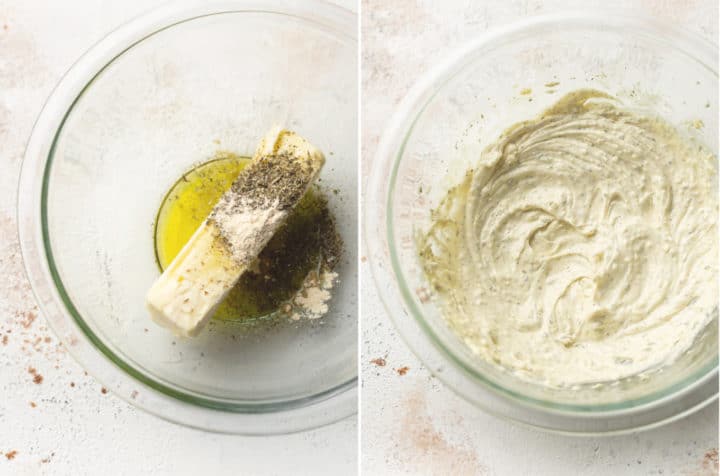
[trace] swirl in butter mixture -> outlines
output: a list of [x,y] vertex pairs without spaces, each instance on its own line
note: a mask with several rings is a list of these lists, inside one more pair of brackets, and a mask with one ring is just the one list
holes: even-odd
[[716,157],[658,118],[641,115],[621,108],[613,98],[596,91],[582,90],[567,95],[539,118],[513,126],[483,152],[479,163],[433,212],[431,229],[419,239],[420,258],[426,275],[439,299],[444,319],[476,354],[526,380],[556,388],[604,382],[645,374],[670,363],[689,348],[717,312],[718,290],[718,209]]

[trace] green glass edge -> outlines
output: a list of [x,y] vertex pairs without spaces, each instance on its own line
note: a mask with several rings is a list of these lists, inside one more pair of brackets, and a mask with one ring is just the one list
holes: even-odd
[[[118,58],[143,41],[163,31],[178,25],[201,18],[230,13],[236,13],[240,11],[225,11],[196,16],[179,21],[158,29],[136,41],[111,58],[88,82],[80,91],[64,115],[54,136],[48,155],[48,159],[43,176],[41,192],[41,226],[43,243],[50,273],[65,307],[85,335],[97,349],[126,374],[151,388],[180,401],[216,410],[231,411],[237,413],[251,413],[256,414],[288,410],[306,406],[311,403],[322,401],[356,386],[357,377],[317,394],[283,402],[234,404],[200,396],[191,395],[149,378],[122,360],[108,347],[101,340],[83,320],[69,296],[63,284],[56,266],[50,242],[47,215],[47,202],[50,172],[60,134],[68,117],[82,96],[99,76]],[[254,10],[255,13],[285,14],[277,12]]]
[[[437,95],[442,87],[452,80],[454,75],[442,81],[417,112],[407,131],[395,156],[388,189],[386,221],[389,252],[393,270],[398,278],[398,282],[401,294],[414,319],[420,326],[436,347],[466,374],[497,393],[508,396],[523,403],[570,412],[587,411],[598,413],[622,410],[644,405],[671,395],[710,373],[718,368],[718,354],[706,365],[686,378],[662,390],[657,391],[640,398],[628,400],[624,402],[594,405],[583,405],[579,404],[557,403],[524,395],[507,388],[486,377],[468,365],[445,346],[440,338],[425,320],[421,311],[417,306],[406,284],[406,280],[399,262],[396,251],[396,244],[394,239],[393,204],[393,195],[389,192],[395,188],[400,162],[408,141],[420,117],[430,103]],[[699,63],[708,68],[704,63]]]

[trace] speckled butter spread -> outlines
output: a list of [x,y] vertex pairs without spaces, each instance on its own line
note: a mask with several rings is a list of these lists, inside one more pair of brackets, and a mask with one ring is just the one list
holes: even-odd
[[478,163],[432,212],[432,227],[418,241],[421,262],[447,323],[480,358],[497,365],[523,379],[551,387],[567,387],[611,381],[644,374],[669,364],[691,347],[718,310],[717,157],[662,120],[625,109],[614,98],[596,91],[582,90],[567,95],[538,118],[512,126],[484,150]]

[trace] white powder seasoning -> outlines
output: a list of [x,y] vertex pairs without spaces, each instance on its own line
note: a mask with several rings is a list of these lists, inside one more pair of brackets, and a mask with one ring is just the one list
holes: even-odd
[[270,204],[259,207],[252,201],[243,197],[239,197],[234,200],[224,200],[219,203],[214,212],[213,219],[218,225],[224,238],[229,245],[233,258],[237,263],[247,266],[256,258],[265,245],[288,216],[288,211],[280,209],[278,199]]
[[315,272],[309,274],[303,285],[303,289],[293,298],[291,320],[300,320],[301,318],[312,319],[318,319],[324,316],[328,311],[328,303],[332,296],[331,291],[335,284],[338,276],[336,272],[322,270],[319,277]]

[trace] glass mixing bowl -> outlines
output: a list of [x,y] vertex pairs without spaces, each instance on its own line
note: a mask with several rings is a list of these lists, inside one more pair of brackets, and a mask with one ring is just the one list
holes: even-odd
[[[567,92],[583,88],[601,89],[620,98],[626,105],[652,111],[681,128],[718,154],[718,48],[688,33],[647,19],[616,17],[588,13],[536,18],[483,36],[434,69],[411,90],[384,133],[373,167],[366,198],[366,234],[374,277],[384,303],[401,335],[426,366],[452,389],[484,410],[520,422],[558,432],[597,434],[649,427],[698,409],[718,396],[717,315],[688,354],[648,379],[632,379],[598,387],[560,391],[524,382],[478,359],[447,326],[434,302],[423,297],[427,284],[420,269],[415,244],[416,232],[427,229],[431,209],[477,160],[482,149],[510,125],[536,116]],[[700,129],[688,125],[698,120],[704,121]]]
[[[357,412],[357,184],[357,58],[356,15],[323,2],[241,1],[175,3],[150,13],[113,32],[82,57],[64,77],[44,107],[29,141],[20,181],[19,230],[27,272],[44,315],[73,356],[105,386],[133,404],[172,421],[209,430],[248,434],[286,433],[323,425]],[[276,123],[298,132],[326,153],[327,161],[320,180],[324,188],[341,191],[328,197],[346,247],[328,315],[316,320],[271,319],[263,326],[232,326],[216,322],[197,339],[181,340],[151,322],[144,306],[144,294],[160,273],[154,257],[153,222],[164,195],[184,172],[222,150],[251,156],[260,138]]]

